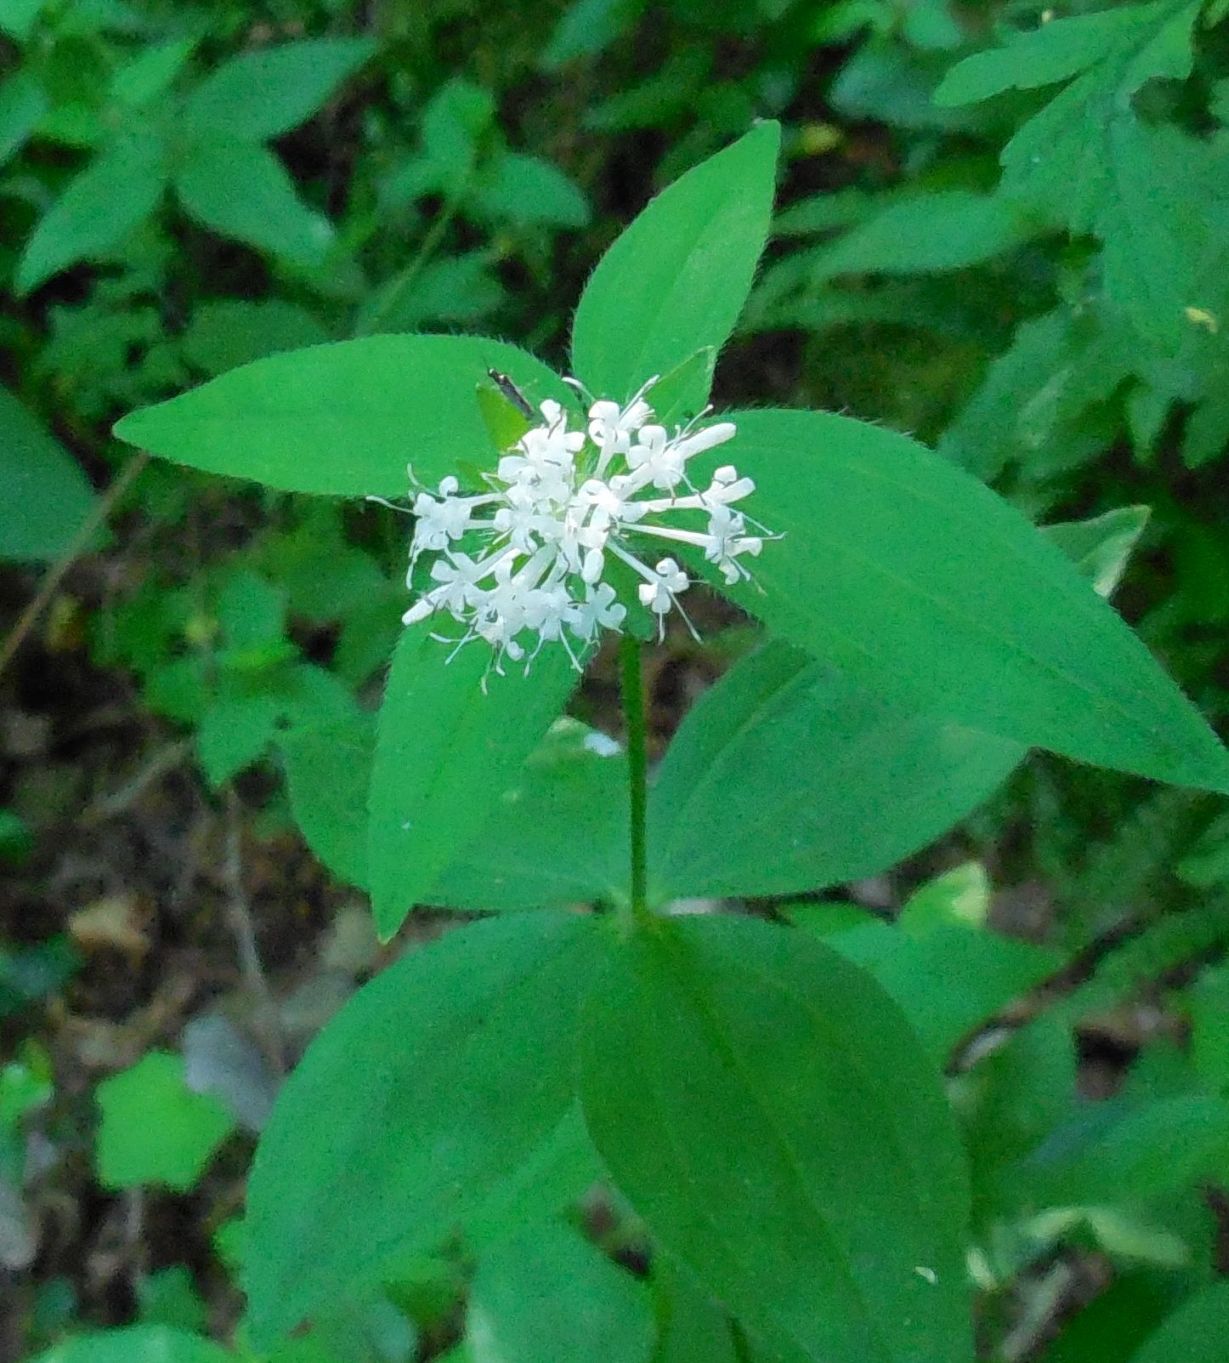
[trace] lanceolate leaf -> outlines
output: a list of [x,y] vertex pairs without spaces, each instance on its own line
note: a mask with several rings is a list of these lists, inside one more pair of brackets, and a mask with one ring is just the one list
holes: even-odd
[[767,544],[755,565],[755,584],[729,588],[727,593],[785,639],[889,698],[1020,743],[1046,747],[1075,758],[1195,787],[1229,791],[1229,757],[1207,725],[1118,616],[1095,594],[1063,554],[995,493],[903,435],[830,414],[795,411],[756,411],[734,415],[739,437],[721,452],[758,483],[747,509],[784,537]]
[[476,641],[454,653],[451,646],[431,637],[430,622],[406,630],[395,652],[380,714],[369,802],[368,875],[376,924],[383,938],[393,934],[415,903],[427,901],[438,876],[479,831],[525,761],[563,707],[578,677],[561,648],[545,648],[528,675],[513,665],[503,677],[491,671],[491,649]]
[[581,1095],[591,1136],[617,1184],[665,1251],[682,1262],[772,1349],[819,1363],[916,1363],[920,1360],[965,1363],[972,1358],[963,1239],[967,1195],[961,1152],[938,1077],[892,1002],[859,970],[802,934],[749,920],[697,919],[665,923],[613,957],[586,1005],[581,1041]]
[[570,392],[546,366],[515,346],[484,338],[440,335],[381,335],[283,353],[246,365],[176,398],[132,413],[116,426],[117,437],[167,458],[210,472],[251,479],[284,490],[351,496],[405,497],[408,491],[407,462],[423,483],[436,482],[465,462],[486,468],[495,456],[475,395],[476,385],[492,367],[508,374],[533,402],[548,397],[570,402]]
[[[769,229],[779,133],[776,123],[762,123],[733,145],[690,171],[655,198],[608,250],[591,277],[579,303],[573,328],[572,359],[574,373],[598,396],[624,400],[650,377],[664,375],[704,347],[720,348],[730,334],[745,301]],[[700,373],[685,405],[702,406],[708,391]]]
[[366,986],[318,1036],[282,1092],[260,1143],[248,1188],[250,1249],[245,1266],[253,1335],[264,1345],[322,1308],[376,1280],[395,1258],[430,1249],[500,1199],[507,1184],[552,1141],[573,1107],[575,1028],[581,999],[591,980],[600,927],[593,919],[539,913],[471,925],[404,959]]

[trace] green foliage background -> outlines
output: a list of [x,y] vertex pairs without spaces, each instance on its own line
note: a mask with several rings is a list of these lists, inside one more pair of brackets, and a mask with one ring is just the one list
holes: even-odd
[[[376,698],[404,607],[405,524],[377,507],[297,496],[346,425],[300,376],[295,439],[254,424],[242,436],[267,490],[141,459],[110,434],[120,415],[253,360],[329,340],[367,338],[350,382],[382,413],[354,467],[352,493],[404,494],[380,453],[393,442],[429,481],[433,452],[477,434],[406,423],[455,372],[408,368],[405,331],[443,332],[475,371],[516,363],[466,335],[498,335],[562,368],[573,323],[587,370],[615,387],[653,367],[655,335],[626,355],[572,310],[594,262],[655,192],[768,117],[782,120],[785,138],[770,249],[721,362],[718,407],[822,407],[917,436],[1037,519],[1121,610],[1221,732],[1229,715],[1229,132],[1229,55],[1222,2],[948,4],[944,0],[502,3],[124,3],[120,0],[0,0],[0,557],[4,558],[5,705],[36,710],[57,663],[118,691],[152,754],[171,742],[209,809],[237,814],[253,844],[297,830],[340,883],[380,890],[394,872],[368,860],[362,812]],[[945,1070],[972,1170],[973,1274],[983,1357],[1112,1363],[1218,1359],[1229,1309],[1217,1278],[1229,1170],[1229,821],[1221,796],[1170,790],[922,725],[902,757],[891,684],[924,689],[925,677],[883,677],[889,697],[875,705],[782,644],[754,653],[746,624],[715,618],[709,637],[726,673],[684,722],[653,793],[662,835],[659,891],[748,895],[876,976],[913,1029],[881,1062],[920,1050]],[[186,1033],[155,1034],[108,1077],[80,1075],[57,1038],[56,999],[86,1001],[93,964],[65,937],[47,875],[58,838],[87,802],[47,815],[13,760],[0,788],[0,853],[20,886],[0,917],[0,1250],[19,1293],[2,1345],[64,1363],[264,1356],[280,1360],[765,1360],[864,1347],[858,1334],[809,1337],[763,1303],[825,1273],[825,1262],[758,1265],[722,1287],[723,1307],[653,1257],[643,1229],[621,1205],[586,1218],[574,1200],[596,1181],[595,1157],[563,1112],[551,1048],[526,1040],[514,1007],[501,1024],[552,1140],[516,1197],[484,1206],[463,1246],[435,1226],[374,1291],[268,1355],[234,1332],[244,1231],[232,1199],[263,1117],[237,1096],[191,1084]],[[561,906],[606,894],[618,873],[620,757],[598,755],[610,710],[599,678],[518,775],[502,818],[469,826],[466,791],[453,792],[455,837],[435,854],[432,903],[498,910]],[[192,1253],[137,1263],[127,1296],[92,1291],[82,1264],[22,1252],[31,1208],[76,1159],[96,1200],[196,1198]],[[638,982],[611,978],[611,1015],[662,1020],[605,1056],[615,1026],[592,1020],[580,1043],[594,1068],[623,1067],[632,1094],[675,1037],[695,1072],[720,1071],[710,1037],[671,991],[665,958]],[[736,857],[739,809],[698,837],[692,813],[741,780],[753,794],[780,781],[781,810]],[[789,1150],[776,1169],[732,1168],[834,1218],[855,1215]],[[841,716],[830,750],[811,750],[780,727],[798,693]],[[886,734],[893,735],[861,804],[824,806],[826,788]],[[338,1237],[290,1265],[286,1293],[327,1277]],[[720,929],[695,949],[749,970],[762,945],[731,946]],[[732,714],[745,716],[745,746],[711,754],[704,737]],[[1089,1102],[1090,1056],[1115,1053],[1114,1096]],[[719,263],[683,283],[719,311],[726,278]],[[575,834],[518,865],[529,832],[554,822]],[[880,1283],[861,1305],[869,1334],[903,1289]],[[941,770],[942,794],[911,808],[897,791]],[[663,1120],[703,1150],[703,1115],[686,1108]],[[575,999],[561,982],[555,1041],[576,1031]],[[28,631],[21,612],[53,577],[59,594]],[[773,836],[800,810],[815,810],[805,845]],[[632,1118],[604,1101],[601,1121],[613,1151]],[[784,488],[775,525],[803,544]],[[596,970],[580,940],[563,976]],[[60,1152],[49,1173],[29,1153],[41,1140]],[[982,714],[1011,688],[987,674]],[[691,644],[672,639],[669,656],[685,676]],[[782,1005],[779,1028],[817,1026]],[[1016,583],[986,584],[996,611]],[[1033,920],[1003,904],[1041,902]],[[960,518],[940,527],[959,551]],[[575,932],[549,914],[539,932]],[[596,851],[578,872],[575,841]]]

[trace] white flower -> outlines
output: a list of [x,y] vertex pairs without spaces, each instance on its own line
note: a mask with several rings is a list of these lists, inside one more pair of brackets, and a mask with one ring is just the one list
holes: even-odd
[[494,648],[497,671],[504,656],[528,664],[544,644],[560,642],[579,668],[573,641],[584,649],[604,630],[620,632],[628,610],[604,575],[612,558],[639,577],[637,598],[657,619],[661,638],[665,619],[691,581],[673,556],[645,562],[646,538],[693,546],[731,583],[750,575],[739,559],[760,554],[765,536],[747,533],[747,518],[731,506],[754,492],[755,484],[728,464],[717,469],[707,487],[699,491],[688,476],[689,460],[734,438],[737,429],[730,421],[676,429],[673,435],[656,423],[646,397],[653,379],[624,406],[602,399],[589,405],[586,430],[569,430],[566,411],[553,400],[540,404],[542,420],[501,457],[484,493],[462,496],[456,477],[444,478],[436,493],[420,489],[412,502],[416,521],[406,585],[414,588],[416,566],[423,553],[436,555],[429,571],[431,583],[402,617],[407,625],[444,613],[464,628],[457,647],[479,638]]

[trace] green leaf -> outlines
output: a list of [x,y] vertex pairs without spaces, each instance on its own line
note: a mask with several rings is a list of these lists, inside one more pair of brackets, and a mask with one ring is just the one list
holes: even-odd
[[580,1003],[594,970],[597,924],[571,915],[540,914],[496,919],[468,926],[399,961],[360,991],[318,1036],[283,1090],[259,1145],[248,1187],[249,1252],[245,1268],[253,1338],[263,1346],[303,1318],[378,1279],[397,1259],[429,1250],[505,1194],[505,1185],[551,1141],[573,1107],[575,1032]]
[[60,1343],[37,1357],[31,1363],[233,1363],[233,1355],[207,1340],[162,1325],[138,1325],[126,1328],[88,1333]]
[[535,403],[547,397],[570,403],[569,390],[546,366],[514,346],[483,337],[401,335],[368,337],[271,356],[231,372],[185,394],[126,416],[114,429],[117,437],[167,458],[210,472],[252,479],[280,489],[348,496],[407,496],[407,460],[422,483],[435,483],[464,463],[494,464],[495,456],[475,396],[475,386],[492,367],[508,374]]
[[21,44],[25,44],[30,37],[45,5],[47,0],[0,0],[0,29]]
[[1016,1176],[1035,1198],[1050,1205],[1093,1205],[1139,1201],[1176,1193],[1195,1181],[1216,1176],[1223,1170],[1229,1151],[1229,1104],[1218,1096],[1186,1095],[1158,1100],[1125,1112],[1111,1102],[1083,1109],[1017,1166]]
[[[1199,0],[1154,0],[1148,3],[1052,21],[999,51],[977,54],[955,67],[938,91],[938,98],[952,102],[980,99],[1009,87],[1029,88],[1077,77],[1035,115],[1023,123],[1002,151],[1004,192],[1030,198],[1077,234],[1089,231],[1118,196],[1123,169],[1122,148],[1115,149],[1115,129],[1134,123],[1130,98],[1148,81],[1157,78],[1183,79],[1192,66],[1192,29],[1202,6]],[[1150,162],[1144,174],[1165,178],[1167,167]],[[1154,264],[1141,254],[1134,263],[1147,270]],[[1150,216],[1161,205],[1144,204]]]
[[435,905],[498,911],[525,910],[589,903],[625,890],[627,875],[627,758],[609,738],[569,718],[558,720],[490,811],[479,832],[433,883],[428,899]]
[[681,1261],[768,1345],[792,1358],[898,1363],[922,1359],[961,1363],[973,1357],[963,1240],[967,1198],[962,1157],[939,1080],[894,1005],[867,977],[829,950],[798,933],[749,920],[712,918],[664,922],[614,955],[586,1005],[581,1041],[581,1095],[591,1135],[615,1181],[667,1254]]
[[80,466],[11,393],[0,387],[0,483],[5,489],[4,505],[0,512],[0,558],[34,562],[53,561],[66,550],[95,506],[95,495]]
[[579,57],[591,57],[601,52],[631,27],[636,21],[644,7],[645,0],[574,0],[562,14],[539,59],[540,68],[551,72]]
[[1226,1335],[1229,1331],[1229,1284],[1217,1282],[1187,1299],[1161,1326],[1131,1358],[1131,1363],[1219,1363],[1224,1355]]
[[[1014,1000],[1054,973],[1063,964],[1059,953],[968,926],[938,926],[916,936],[902,926],[868,922],[846,930],[823,935],[828,945],[868,972],[894,1000],[937,1065],[946,1063],[955,1047]],[[805,909],[792,917],[803,926],[806,921]]]
[[283,134],[306,120],[326,102],[336,88],[368,59],[377,45],[368,37],[306,40],[241,54],[215,69],[186,101],[183,112],[185,127],[191,132],[220,133],[230,137],[260,141]]
[[196,48],[197,40],[192,38],[178,38],[145,46],[133,59],[117,71],[111,81],[109,93],[110,100],[130,110],[148,107],[168,90],[187,65]]
[[676,1271],[663,1259],[653,1263],[654,1281],[659,1301],[660,1332],[652,1363],[738,1363],[730,1327],[724,1311],[700,1292],[688,1276]]
[[220,697],[208,706],[201,718],[196,736],[198,754],[209,783],[217,789],[261,757],[274,736],[281,707],[273,696],[265,694]]
[[1150,509],[1145,506],[1132,506],[1115,509],[1085,521],[1055,523],[1044,528],[1044,533],[1072,562],[1100,596],[1108,597],[1118,585],[1129,559],[1148,524]]
[[[728,148],[694,168],[655,198],[611,246],[589,279],[576,312],[572,341],[572,370],[596,396],[624,400],[651,377],[663,375],[704,347],[720,349],[730,334],[745,301],[769,229],[779,133],[776,123],[763,123]],[[694,400],[702,406],[708,394],[696,393]]]
[[277,740],[285,762],[291,810],[310,848],[333,874],[355,886],[367,885],[367,799],[375,748],[374,717],[364,714],[291,731]]
[[72,182],[40,222],[26,246],[16,270],[15,284],[19,294],[26,294],[66,267],[104,254],[117,246],[152,213],[162,196],[166,181],[165,150],[157,138],[131,135],[108,146]]
[[[654,898],[709,894],[731,896],[796,893],[877,873],[927,844],[978,806],[1025,755],[1021,746],[881,698],[795,649],[776,642],[739,662],[691,708],[667,750],[650,793],[650,876]],[[1114,589],[1147,518],[1147,508],[1125,508],[1088,521],[1051,525],[1043,529],[1104,596]]]
[[653,1320],[644,1286],[615,1265],[575,1231],[557,1224],[542,1226],[491,1249],[479,1259],[469,1299],[465,1337],[474,1363],[574,1363],[579,1359],[601,1359],[603,1363],[648,1363],[653,1340]]
[[214,1096],[195,1093],[186,1086],[183,1058],[177,1055],[157,1050],[148,1052],[135,1066],[103,1081],[96,1090],[101,1116],[96,1154],[98,1177],[104,1187],[115,1189],[157,1184],[182,1192],[194,1187],[214,1153],[235,1128],[234,1118]]
[[574,182],[553,164],[539,157],[508,152],[499,158],[490,177],[480,184],[472,200],[473,207],[481,214],[497,222],[508,222],[518,225],[542,225],[576,229],[584,226],[591,220],[588,200]]
[[22,147],[47,109],[47,99],[40,84],[30,73],[22,71],[8,77],[0,83],[0,167]]
[[1078,759],[1199,788],[1229,791],[1229,757],[1207,725],[1125,624],[1086,584],[1066,558],[1009,505],[946,461],[902,435],[830,414],[757,410],[734,415],[739,436],[720,452],[758,485],[747,509],[783,538],[766,543],[751,585],[722,589],[782,637],[890,699],[1023,744],[1046,747]]
[[256,302],[233,299],[223,299],[206,302],[196,309],[180,343],[187,362],[212,376],[276,353],[326,343],[329,338],[324,328],[313,315],[297,305],[278,298],[270,298]]
[[[428,899],[438,906],[494,911],[531,910],[592,902],[621,888],[626,876],[626,760],[609,738],[573,720],[560,718],[499,797],[476,835],[456,853],[433,885]],[[285,735],[278,741],[285,758],[292,811],[312,850],[339,877],[358,886],[367,885],[367,796],[376,745],[373,717],[363,715]],[[586,848],[585,856],[576,856],[577,841]]]
[[[684,895],[747,896],[801,892],[877,873],[927,844],[986,799],[1023,757],[1021,746],[881,698],[795,648],[774,642],[736,665],[691,708],[667,751],[650,794],[650,876],[655,900]],[[782,546],[768,544],[765,556]]]
[[936,103],[948,107],[981,101],[1012,88],[1032,89],[1067,80],[1115,53],[1125,41],[1130,41],[1151,16],[1174,8],[1164,0],[1152,4],[1109,9],[1096,13],[1043,21],[1035,30],[1011,37],[1005,46],[973,54],[953,66],[934,95]]
[[954,189],[932,192],[889,205],[878,214],[851,229],[837,241],[808,254],[810,280],[816,282],[848,273],[920,273],[956,270],[987,261],[1017,247],[1036,232],[1022,206],[1004,197]]
[[333,229],[327,218],[306,206],[296,192],[295,185],[279,159],[265,147],[237,142],[197,141],[175,176],[175,189],[186,212],[209,229],[307,268],[320,264],[333,239]]
[[563,707],[578,677],[563,649],[545,649],[528,677],[514,665],[504,677],[493,674],[491,649],[477,640],[450,657],[455,646],[431,637],[432,625],[427,623],[406,630],[396,649],[380,714],[369,802],[369,874],[373,911],[382,938],[391,937],[415,903],[429,902],[437,879],[456,855],[479,831],[524,762]]

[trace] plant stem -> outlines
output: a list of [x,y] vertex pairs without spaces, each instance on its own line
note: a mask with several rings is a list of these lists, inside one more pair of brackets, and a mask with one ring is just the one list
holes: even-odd
[[647,900],[647,783],[647,730],[640,642],[625,634],[620,641],[621,690],[626,729],[629,785],[630,871],[630,892],[626,926],[631,927],[642,924],[650,918]]
[[359,336],[374,334],[410,290],[424,267],[430,260],[439,246],[460,205],[460,192],[450,196],[434,219],[411,262],[387,288],[369,315],[359,320],[354,329],[354,335]]

